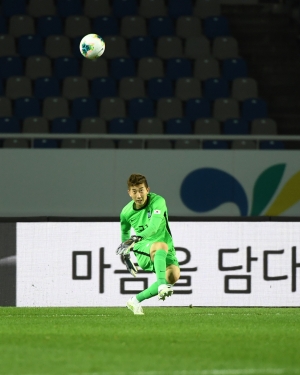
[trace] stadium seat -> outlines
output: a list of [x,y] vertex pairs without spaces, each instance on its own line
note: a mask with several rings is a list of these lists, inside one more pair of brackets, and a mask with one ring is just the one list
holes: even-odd
[[184,101],[186,101],[190,99],[199,98],[202,96],[202,92],[201,85],[199,80],[195,78],[181,78],[176,81],[175,90],[175,96]]
[[168,134],[191,134],[192,132],[192,127],[191,123],[188,119],[184,118],[172,118],[166,122],[165,129],[165,133]]
[[111,14],[111,10],[110,1],[108,0],[85,0],[84,5],[83,13],[90,18],[95,18],[101,16],[106,16]]
[[140,16],[126,16],[122,18],[121,23],[120,34],[124,37],[128,39],[134,37],[142,36],[146,36],[147,34],[147,27],[145,18]]
[[255,141],[245,140],[233,140],[231,143],[231,149],[244,150],[249,150],[258,148],[256,146],[256,145]]
[[[79,37],[83,38],[82,37],[92,32],[90,21],[89,17],[84,16],[80,16],[76,15],[78,16],[68,16],[65,20],[65,25],[64,34],[68,37],[72,38]],[[94,31],[93,29],[94,33],[97,33]]]
[[193,7],[192,0],[169,0],[168,5],[168,14],[173,18],[177,18],[181,16],[188,16],[192,15],[193,9]]
[[116,98],[104,98],[101,100],[100,107],[100,117],[107,121],[109,121],[115,118],[125,118],[126,116],[126,108],[124,99],[118,97]]
[[[82,36],[78,36],[71,39],[72,56],[76,58],[83,61],[84,60],[85,60],[82,54],[81,53],[80,48],[79,48],[81,40],[82,40]],[[93,61],[92,59],[91,61]]]
[[10,18],[9,25],[8,33],[14,37],[19,38],[20,36],[27,35],[31,34],[31,35],[35,34],[35,27],[34,20],[31,16],[25,15],[15,15]]
[[256,81],[252,78],[237,78],[233,80],[232,85],[232,89],[231,93],[232,97],[240,101],[243,101],[247,99],[253,98],[257,98],[258,96],[258,85]]
[[247,63],[246,62],[243,58],[236,58],[232,59],[227,59],[223,60],[222,65],[222,77],[230,81],[232,81],[237,78],[243,77],[247,77],[248,75]]
[[128,112],[129,117],[135,121],[137,121],[143,118],[149,118],[154,117],[155,113],[154,112],[154,107],[153,102],[151,99],[147,98],[134,98],[129,101]]
[[169,78],[163,77],[161,78],[153,78],[149,79],[148,84],[148,88],[147,93],[148,91],[148,96],[153,100],[157,100],[161,98],[172,97],[173,95],[173,87],[172,82]]
[[156,53],[158,57],[164,59],[179,58],[183,56],[183,48],[182,41],[179,37],[175,36],[173,37],[162,37],[158,38],[157,44]]
[[242,104],[241,113],[241,117],[247,121],[251,121],[258,118],[263,118],[268,117],[267,103],[263,99],[257,98],[251,98],[243,101]]
[[1,117],[0,120],[0,133],[17,133],[21,132],[21,127],[18,119],[14,117]]
[[7,19],[2,15],[0,15],[0,35],[3,34],[7,34]]
[[229,147],[228,142],[224,141],[212,140],[214,141],[207,140],[205,141],[203,141],[203,149],[216,149],[214,150],[221,149],[228,149]]
[[118,142],[118,148],[121,149],[140,149],[144,148],[144,143],[146,143],[142,140],[134,139],[123,139]]
[[26,76],[33,80],[43,77],[48,77],[52,76],[52,65],[51,61],[48,57],[44,56],[31,56],[26,59],[25,68],[25,76]]
[[105,58],[110,59],[112,59],[122,57],[126,57],[128,56],[127,49],[127,44],[125,38],[121,36],[115,35],[117,36],[108,36],[104,37],[104,40],[106,44],[105,47]]
[[146,37],[134,37],[130,39],[129,46],[129,53],[132,58],[139,59],[146,57],[154,57],[155,53],[154,48],[154,43],[152,38],[148,36],[144,36]]
[[213,16],[220,16],[221,14],[221,8],[220,1],[218,0],[196,0],[194,7],[194,15],[201,18],[202,19]]
[[210,44],[209,40],[205,36],[199,35],[201,36],[193,36],[187,37],[185,44],[184,51],[184,56],[187,58],[194,59],[205,58],[209,58],[211,57]]
[[197,140],[176,140],[174,143],[174,149],[188,150],[191,149],[200,149],[200,142]]
[[28,148],[29,146],[29,142],[27,140],[23,139],[5,139],[3,142],[3,148]]
[[107,61],[104,57],[100,59],[92,60],[87,59],[83,59],[82,63],[81,74],[86,79],[90,80],[101,77],[107,77],[108,75],[108,66]]
[[15,116],[19,119],[24,119],[28,117],[36,116],[40,116],[41,114],[40,104],[38,98],[33,98],[27,97],[25,98],[19,98],[15,100],[14,111],[14,116]]
[[92,26],[94,33],[95,33],[103,37],[108,36],[112,36],[119,35],[119,29],[118,22],[116,18],[112,16],[100,16],[98,17],[93,19]]
[[62,96],[69,100],[73,100],[77,98],[84,97],[88,97],[90,93],[89,92],[89,86],[88,81],[86,78],[82,77],[67,77],[63,80],[62,87]]
[[44,53],[44,49],[43,40],[41,36],[39,35],[24,35],[19,38],[18,47],[18,52],[21,57],[25,57],[43,55]]
[[167,61],[166,68],[166,77],[170,78],[172,80],[176,80],[180,78],[192,77],[192,68],[191,63],[189,59],[179,58],[172,58]]
[[53,139],[35,139],[33,145],[34,148],[50,148],[50,149],[54,148],[58,148],[58,141]]
[[145,80],[149,80],[152,78],[164,77],[164,66],[162,60],[158,58],[143,58],[138,61],[137,76]]
[[137,133],[140,134],[163,134],[164,132],[163,121],[157,118],[141,118],[143,119],[139,120],[137,127]]
[[228,81],[223,78],[209,78],[211,79],[207,79],[204,83],[204,95],[207,99],[211,100],[215,100],[219,98],[226,98],[230,96],[229,84]]
[[111,120],[108,126],[108,133],[113,134],[134,134],[135,132],[135,128],[133,120],[128,118],[116,118]]
[[205,98],[199,98],[195,99],[191,99],[187,100],[185,107],[185,117],[189,119],[191,121],[195,121],[200,118],[204,118],[211,117],[211,105],[209,100]]
[[216,135],[221,134],[221,126],[219,121],[213,118],[200,118],[195,121],[194,130],[195,135],[196,134],[211,135]]
[[43,106],[42,113],[43,117],[47,119],[48,120],[52,120],[56,118],[63,117],[69,117],[69,104],[67,100],[67,99],[60,97],[46,97],[43,102]]
[[158,0],[140,0],[139,10],[138,11],[141,16],[147,18],[157,17],[162,16],[166,16],[167,12],[167,9],[164,1]]
[[6,17],[10,17],[16,15],[26,14],[26,0],[2,0],[2,14]]
[[62,17],[66,17],[74,15],[81,15],[82,13],[82,5],[81,0],[57,0],[57,7],[56,7],[58,15]]
[[136,15],[138,10],[137,1],[135,0],[113,0],[112,5],[112,11],[115,16],[119,18],[132,15]]
[[0,78],[4,78],[4,79],[8,78],[12,76],[22,76],[23,74],[23,65],[22,61],[20,57],[12,56],[8,56],[10,57],[0,57]]
[[193,72],[194,77],[199,79],[202,81],[212,78],[220,77],[220,68],[218,60],[212,57],[207,57],[203,58],[200,58],[196,59],[194,66],[194,74]]
[[64,139],[61,141],[60,148],[65,149],[83,149],[88,148],[88,141],[84,139]]
[[181,38],[185,38],[197,36],[200,36],[202,33],[201,23],[198,17],[190,16],[182,16],[177,19],[176,24],[176,35],[180,37]]
[[269,140],[271,141],[260,141],[259,146],[260,149],[267,150],[278,150],[285,149],[285,147],[284,142],[280,141],[275,141]]
[[249,134],[249,126],[248,122],[242,119],[238,118],[234,118],[230,119],[226,119],[228,120],[224,121],[223,128],[223,133],[226,134],[232,135],[237,134],[242,134],[244,135]]
[[72,57],[60,57],[54,60],[54,65],[53,74],[56,78],[61,79],[72,76],[79,76],[80,72],[79,67],[79,63],[77,59]]
[[93,139],[90,141],[90,145],[89,148],[94,149],[114,149],[115,147],[115,141],[114,141],[110,139]]
[[83,118],[90,117],[94,117],[98,115],[98,112],[97,103],[96,99],[89,97],[84,98],[82,97],[83,98],[78,98],[73,100],[71,106],[71,116],[73,117],[77,120],[82,120]]
[[91,95],[96,99],[101,99],[107,97],[112,97],[117,96],[117,88],[115,79],[111,77],[104,77],[102,78],[96,78],[92,80],[91,85]]
[[48,15],[44,16],[37,19],[37,34],[45,38],[52,35],[59,35],[63,34],[63,27],[62,20],[60,17],[53,15],[52,16]]
[[51,59],[55,59],[61,57],[67,57],[71,56],[71,43],[69,38],[63,35],[51,35],[46,38],[45,45],[45,54],[51,58]]
[[68,133],[76,133],[77,131],[77,124],[75,119],[73,118],[67,117],[65,118],[56,118],[52,121],[51,128],[51,133],[59,133],[63,134]]
[[232,98],[219,98],[214,101],[213,106],[213,117],[218,120],[222,122],[228,119],[233,118],[238,118],[239,116],[239,104],[237,100]]
[[110,65],[110,74],[114,79],[118,79],[119,80],[125,77],[131,77],[136,76],[135,61],[131,58],[127,58],[124,57],[120,58],[112,59]]
[[203,20],[203,31],[206,36],[210,39],[212,40],[216,38],[216,37],[225,36],[230,36],[228,20],[226,17],[222,16],[210,16],[212,17],[208,17]]
[[145,97],[146,95],[144,82],[141,78],[137,77],[125,77],[120,80],[119,87],[119,96],[124,99],[126,100],[130,100],[134,98],[138,98]]
[[173,23],[170,17],[154,17],[149,20],[148,34],[152,37],[154,38],[158,38],[162,36],[170,36],[174,35],[174,28]]
[[7,79],[6,84],[5,96],[13,100],[23,97],[28,97],[32,96],[32,88],[31,81],[28,77],[20,76],[15,76]]
[[91,134],[102,134],[107,133],[107,129],[106,122],[102,119],[98,117],[91,117],[87,118],[84,118],[81,122],[80,129],[80,133]]
[[42,117],[28,117],[30,118],[26,118],[23,123],[23,133],[33,133],[38,134],[45,133],[49,133],[49,125],[47,119],[46,119]]
[[239,57],[238,44],[236,39],[232,37],[228,36],[226,37],[218,37],[214,38],[212,45],[212,55],[216,58],[220,60],[229,59],[235,59]]
[[251,134],[260,135],[276,135],[277,133],[277,126],[276,122],[272,119],[268,118],[260,118],[253,120],[251,123]]
[[172,142],[168,140],[148,140],[146,143],[146,148],[151,149],[172,149]]
[[0,117],[11,117],[13,112],[12,109],[12,101],[6,97],[2,96],[1,98],[0,96]]
[[180,99],[176,98],[162,98],[158,100],[157,105],[156,117],[160,118],[163,121],[167,121],[173,118],[179,118],[183,117],[183,112],[182,103]]
[[15,56],[17,55],[15,39],[12,35],[0,35],[0,57]]
[[42,2],[39,0],[29,0],[28,10],[28,14],[33,17],[37,18],[39,17],[50,16],[55,15],[56,11],[55,3],[54,0],[43,0]]

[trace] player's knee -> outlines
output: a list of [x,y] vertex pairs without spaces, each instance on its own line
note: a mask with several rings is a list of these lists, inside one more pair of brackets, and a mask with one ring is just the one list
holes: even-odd
[[158,250],[163,250],[167,252],[168,252],[168,245],[164,242],[156,242],[152,244],[152,246],[153,250],[157,251]]

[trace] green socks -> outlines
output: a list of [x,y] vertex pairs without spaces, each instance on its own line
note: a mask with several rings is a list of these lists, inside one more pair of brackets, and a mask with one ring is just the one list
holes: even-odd
[[166,262],[167,252],[163,250],[157,250],[154,257],[154,262],[155,274],[156,272],[158,286],[166,283]]
[[154,257],[154,266],[157,278],[157,281],[154,283],[148,288],[136,295],[137,301],[141,302],[146,299],[148,299],[158,294],[158,287],[163,284],[166,284],[166,262],[167,252],[163,250],[157,250]]
[[158,295],[158,286],[157,282],[155,282],[148,288],[136,295],[136,299],[140,302],[144,301],[142,300],[148,299],[154,296]]

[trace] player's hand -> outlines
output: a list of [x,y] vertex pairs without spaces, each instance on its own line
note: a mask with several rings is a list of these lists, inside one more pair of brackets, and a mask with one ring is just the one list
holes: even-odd
[[116,252],[117,255],[125,255],[130,253],[131,248],[133,248],[135,244],[136,243],[142,240],[142,237],[134,235],[130,237],[131,238],[121,243],[117,249]]
[[136,275],[138,272],[138,271],[133,262],[131,261],[130,256],[129,254],[122,256],[127,269],[130,274],[134,277],[136,277]]

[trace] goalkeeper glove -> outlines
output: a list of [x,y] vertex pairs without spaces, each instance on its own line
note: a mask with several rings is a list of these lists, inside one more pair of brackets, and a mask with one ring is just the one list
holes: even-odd
[[131,261],[130,256],[129,254],[122,256],[127,269],[130,274],[135,278],[138,271],[133,262]]
[[117,255],[125,255],[130,253],[131,248],[133,248],[135,244],[136,243],[142,240],[143,238],[139,236],[133,235],[131,238],[121,243],[117,249],[116,252]]

